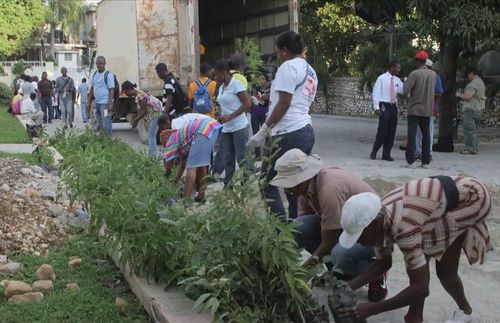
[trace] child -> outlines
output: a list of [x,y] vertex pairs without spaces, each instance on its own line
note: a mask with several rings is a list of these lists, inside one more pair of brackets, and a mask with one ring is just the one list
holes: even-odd
[[178,184],[185,169],[187,169],[184,190],[184,196],[189,197],[193,195],[195,187],[195,183],[198,182],[199,191],[195,199],[196,202],[204,202],[205,198],[207,167],[209,166],[213,147],[222,127],[215,119],[208,117],[197,119],[189,122],[177,130],[173,130],[168,115],[163,114],[158,120],[158,124],[160,132],[160,140],[164,147],[164,158],[167,175],[171,174],[175,160],[179,160],[180,164],[177,174],[173,182],[175,186]]
[[[54,113],[54,119],[61,119],[61,112],[59,109],[58,99],[58,95],[56,91],[54,91],[52,98],[52,105]],[[56,81],[52,81],[53,85],[53,88],[55,88]]]

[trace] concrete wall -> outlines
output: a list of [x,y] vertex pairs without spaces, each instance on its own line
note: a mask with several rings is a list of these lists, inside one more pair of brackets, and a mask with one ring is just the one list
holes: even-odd
[[[346,116],[362,116],[367,117],[374,116],[372,106],[372,101],[371,94],[367,91],[360,92],[359,87],[359,78],[355,77],[339,77],[333,78],[328,87],[328,95],[325,95],[320,86],[320,90],[312,107],[314,113],[328,114]],[[500,127],[500,92],[493,98],[488,99],[486,107],[482,114],[481,122],[481,126],[494,127]],[[406,117],[406,108],[403,103],[398,111],[401,117]]]

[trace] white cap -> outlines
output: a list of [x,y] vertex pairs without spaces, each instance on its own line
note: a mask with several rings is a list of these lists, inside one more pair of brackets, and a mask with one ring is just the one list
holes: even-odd
[[433,61],[429,59],[426,59],[426,61],[425,65],[429,67],[432,67],[433,65]]
[[369,192],[365,192],[353,196],[346,201],[342,209],[341,226],[343,231],[339,239],[339,244],[345,248],[350,248],[357,242],[363,231],[376,217],[381,208],[381,203],[380,199],[376,194]]

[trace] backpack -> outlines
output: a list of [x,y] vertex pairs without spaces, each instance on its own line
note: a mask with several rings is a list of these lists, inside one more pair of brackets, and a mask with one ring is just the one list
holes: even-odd
[[[114,82],[114,93],[113,98],[115,102],[118,100],[120,94],[119,87],[119,83],[115,74],[113,74]],[[109,87],[107,85],[108,77],[108,76],[110,72],[106,70],[104,74],[104,81],[106,85],[108,88],[109,91]],[[94,78],[96,74],[98,71],[96,70],[93,75],[92,78],[92,83],[94,82]]]
[[204,114],[211,112],[212,108],[212,104],[210,94],[208,88],[208,86],[212,80],[208,79],[203,85],[200,80],[196,80],[196,83],[198,86],[195,92],[194,91],[193,109],[194,112]]
[[20,115],[21,113],[21,101],[23,100],[19,100],[17,101],[12,105],[11,110],[12,114],[16,115]]

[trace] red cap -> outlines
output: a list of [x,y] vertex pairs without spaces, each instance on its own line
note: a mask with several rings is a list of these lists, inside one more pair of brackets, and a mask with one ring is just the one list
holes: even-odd
[[426,61],[428,59],[428,55],[426,51],[422,50],[416,53],[415,58],[419,60]]

